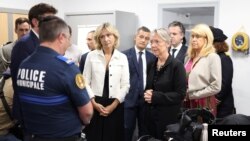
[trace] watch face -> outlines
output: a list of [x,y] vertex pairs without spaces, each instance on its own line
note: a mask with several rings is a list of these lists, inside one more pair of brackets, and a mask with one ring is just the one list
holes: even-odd
[[236,35],[235,42],[237,46],[242,46],[244,43],[244,37],[242,35],[238,35],[237,37]]

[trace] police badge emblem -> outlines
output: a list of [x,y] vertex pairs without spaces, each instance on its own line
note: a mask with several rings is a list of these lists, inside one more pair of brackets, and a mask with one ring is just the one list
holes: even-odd
[[75,78],[76,85],[81,89],[85,88],[85,81],[82,75],[81,74],[77,74]]

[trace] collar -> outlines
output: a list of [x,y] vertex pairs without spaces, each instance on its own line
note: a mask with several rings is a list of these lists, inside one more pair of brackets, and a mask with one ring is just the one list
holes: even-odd
[[[117,49],[114,49],[113,54],[111,58],[119,58],[119,53]],[[95,49],[97,50],[97,54],[104,57],[104,53],[102,49],[98,50],[99,49]]]
[[39,34],[34,31],[36,30],[32,29],[31,28],[32,31],[37,37],[39,40]]
[[144,48],[142,51],[140,51],[135,45],[134,49],[135,47],[136,54],[138,54],[140,52],[143,52],[144,55],[146,51],[145,50]]
[[176,47],[171,46],[171,50],[174,49],[176,49],[176,51],[181,49],[182,45],[182,43],[181,43]]

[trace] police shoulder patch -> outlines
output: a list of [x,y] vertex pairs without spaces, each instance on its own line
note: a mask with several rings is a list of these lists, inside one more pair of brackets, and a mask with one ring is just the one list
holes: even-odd
[[82,74],[80,74],[80,73],[76,75],[75,78],[76,85],[81,89],[85,88],[85,81]]
[[74,64],[74,62],[67,58],[61,55],[58,55],[57,58],[58,59],[61,61],[65,62],[66,64],[70,65]]

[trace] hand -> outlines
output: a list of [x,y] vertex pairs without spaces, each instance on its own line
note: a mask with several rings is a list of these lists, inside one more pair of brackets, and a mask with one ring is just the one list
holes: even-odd
[[119,104],[120,103],[118,99],[115,99],[112,104],[109,105],[104,108],[104,112],[99,114],[102,116],[107,116],[111,114],[116,108]]
[[96,103],[94,99],[91,100],[91,101],[93,105],[94,108],[101,114],[101,113],[105,113],[105,109],[104,111],[105,108],[102,104]]
[[152,100],[153,90],[151,89],[147,90],[144,92],[144,98],[147,103],[152,103]]
[[107,116],[112,113],[115,108],[114,106],[111,105],[113,104],[106,106],[104,109],[105,112],[104,113],[100,113],[101,116]]
[[220,100],[216,98],[216,104],[218,105],[222,102]]

